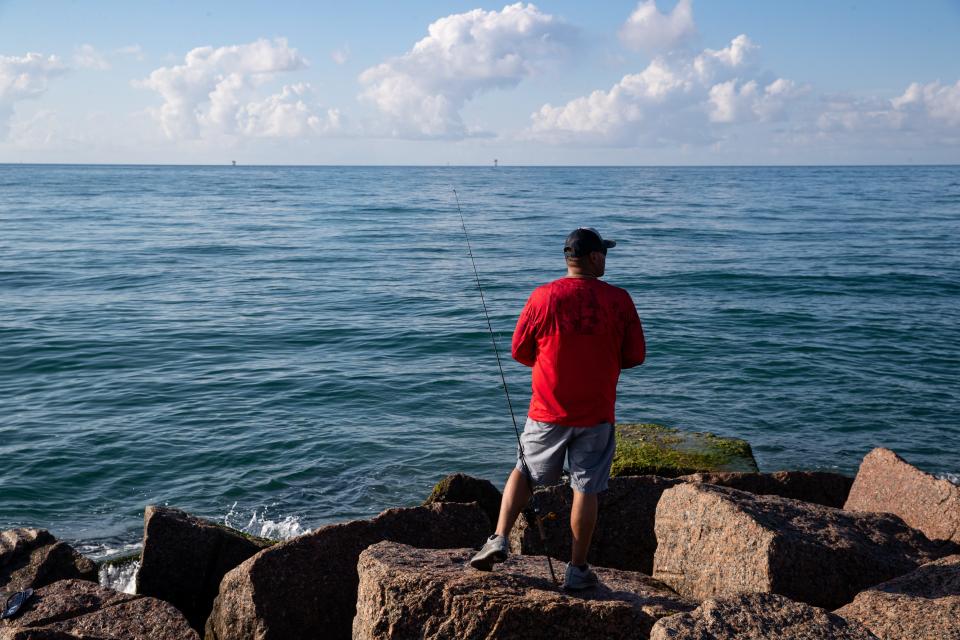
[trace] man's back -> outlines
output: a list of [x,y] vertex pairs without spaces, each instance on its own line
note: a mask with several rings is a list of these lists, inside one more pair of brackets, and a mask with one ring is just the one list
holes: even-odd
[[513,341],[513,358],[533,368],[531,405],[528,414],[534,420],[568,426],[589,426],[604,422],[613,422],[617,383],[620,370],[641,364],[645,355],[645,344],[641,324],[634,305],[627,292],[595,278],[578,278],[566,277],[539,287],[531,295],[519,319]]

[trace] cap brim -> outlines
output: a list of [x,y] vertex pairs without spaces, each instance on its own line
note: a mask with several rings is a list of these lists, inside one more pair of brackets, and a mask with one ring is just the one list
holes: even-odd
[[605,248],[611,248],[616,246],[617,245],[616,241],[612,240],[606,240],[606,239],[602,241],[602,243]]

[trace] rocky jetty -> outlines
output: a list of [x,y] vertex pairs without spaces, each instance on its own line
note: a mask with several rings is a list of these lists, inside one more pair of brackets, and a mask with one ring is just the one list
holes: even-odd
[[495,527],[498,520],[501,500],[501,492],[488,480],[480,479],[461,473],[455,473],[447,476],[438,483],[423,504],[425,506],[436,503],[447,502],[467,503],[476,502],[487,516],[491,524],[491,527]]
[[187,618],[193,628],[202,633],[225,574],[262,549],[272,545],[273,541],[247,535],[190,515],[180,510],[168,507],[149,506],[145,509],[143,548],[136,583],[136,593],[164,600],[176,606]]
[[837,473],[817,471],[779,471],[770,473],[728,472],[716,472],[698,473],[679,477],[681,481],[729,487],[758,495],[772,495],[842,509],[847,500],[854,478]]
[[0,532],[0,592],[14,592],[29,588],[39,588],[60,580],[72,578],[93,581],[97,581],[97,572],[94,563],[81,555],[66,543],[58,541],[53,535],[43,529],[20,528]]
[[372,520],[362,520],[328,526],[261,551],[228,573],[223,580],[206,627],[206,640],[288,640],[322,638],[350,638],[354,616],[358,581],[357,562],[362,550],[385,539],[425,548],[446,548],[479,547],[484,541],[490,528],[489,519],[476,504],[438,503],[430,506],[387,510]]
[[621,423],[616,425],[617,446],[610,476],[655,475],[666,477],[675,477],[700,472],[726,471],[741,472],[759,472],[750,444],[741,439],[718,436],[712,433],[691,432],[652,423]]
[[[627,476],[610,479],[608,490],[599,494],[598,520],[587,561],[599,566],[652,573],[654,553],[658,544],[653,530],[657,505],[663,492],[680,481],[656,476]],[[541,555],[548,552],[551,556],[565,561],[569,560],[572,538],[569,524],[572,501],[572,490],[569,486],[560,485],[537,490],[536,499],[542,514],[553,514],[553,518],[543,521],[549,549],[544,549],[537,527],[525,514],[521,514],[510,536],[511,551],[515,553]]]
[[883,640],[960,640],[960,555],[953,555],[925,565],[910,573],[870,588],[858,594],[854,601],[835,612],[845,618],[857,620]]
[[[330,525],[281,543],[251,537],[168,507],[147,507],[137,596],[98,587],[93,563],[42,529],[0,531],[0,599],[30,586],[37,592],[15,619],[0,622],[0,640],[273,640],[443,638],[525,639],[655,638],[659,640],[833,640],[878,638],[882,640],[960,640],[960,547],[957,543],[957,487],[914,468],[889,450],[877,449],[865,458],[856,479],[823,472],[701,471],[672,478],[650,475],[614,477],[600,499],[599,517],[589,557],[602,584],[582,592],[565,593],[550,580],[536,524],[521,517],[510,538],[514,554],[491,572],[477,572],[467,562],[489,533],[499,510],[499,493],[490,482],[456,473],[440,481],[425,506],[387,510],[375,518]],[[571,489],[562,485],[538,490],[536,497],[546,521],[549,554],[561,561],[569,558]],[[660,465],[671,475],[688,466],[691,443],[714,437],[678,438],[660,429],[656,449],[678,464]],[[556,561],[559,578],[565,565]]]
[[158,599],[120,593],[88,581],[71,579],[59,581],[36,590],[33,598],[17,618],[0,622],[0,640],[199,640],[199,636],[175,607]]
[[656,621],[662,617],[693,609],[694,604],[680,597],[665,585],[641,573],[604,569],[597,570],[603,586],[576,593],[564,593],[552,582],[543,558],[514,556],[492,573],[479,572],[469,568],[468,563],[473,549],[427,550],[385,542],[370,547],[361,554],[358,567],[360,579],[353,630],[353,640],[398,640],[412,638],[427,640],[480,640],[492,638],[523,638],[528,640],[645,639]]
[[650,636],[651,640],[876,640],[876,636],[856,621],[850,621],[823,609],[796,602],[779,595],[767,593],[754,593],[707,600],[692,612],[661,619],[654,627]]
[[933,540],[951,540],[960,544],[960,488],[947,480],[939,479],[916,468],[892,451],[882,448],[876,448],[863,459],[844,508],[853,511],[883,512],[896,514],[912,527],[921,531]]
[[652,574],[685,596],[698,599],[752,592],[774,592],[808,604],[833,609],[851,601],[860,590],[908,572],[944,554],[942,548],[892,514],[854,513],[774,496],[759,496],[733,489],[703,484],[682,483],[664,492],[656,510],[655,531],[658,543]]

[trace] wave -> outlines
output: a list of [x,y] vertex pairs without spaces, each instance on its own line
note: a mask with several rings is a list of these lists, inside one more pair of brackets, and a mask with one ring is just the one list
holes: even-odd
[[[124,593],[135,594],[137,577],[141,564],[140,559],[132,554],[142,550],[142,543],[117,545],[106,543],[84,543],[77,545],[79,551],[90,558],[101,562],[98,574],[99,585]],[[228,512],[221,520],[224,525],[251,535],[277,540],[286,540],[312,531],[303,526],[299,516],[285,516],[272,519],[267,516],[268,508],[264,507],[252,511],[249,517],[234,503]]]

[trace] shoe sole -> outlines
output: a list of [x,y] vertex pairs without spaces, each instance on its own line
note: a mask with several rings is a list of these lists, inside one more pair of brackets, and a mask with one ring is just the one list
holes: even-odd
[[486,555],[475,557],[470,561],[470,565],[474,568],[481,571],[492,571],[493,567],[496,563],[504,562],[507,558],[507,556],[504,552],[498,551],[494,551]]
[[563,590],[574,591],[580,591],[596,587],[599,585],[599,581],[595,583],[592,583],[576,586],[565,584],[561,585]]

